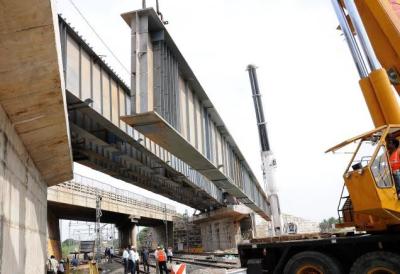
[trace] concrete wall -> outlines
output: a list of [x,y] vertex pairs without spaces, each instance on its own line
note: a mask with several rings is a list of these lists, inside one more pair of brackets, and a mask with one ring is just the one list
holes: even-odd
[[44,273],[47,252],[46,235],[47,203],[47,187],[11,123],[4,111],[0,105],[0,273]]

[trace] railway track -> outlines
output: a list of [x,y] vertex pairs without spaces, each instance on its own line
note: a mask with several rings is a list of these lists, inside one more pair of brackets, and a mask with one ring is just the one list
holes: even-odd
[[[174,257],[173,261],[175,262],[184,263],[188,265],[198,266],[202,267],[213,268],[233,269],[237,269],[241,266],[236,263],[238,262],[220,262],[214,259],[191,258],[184,258]],[[123,262],[122,257],[118,256],[115,256],[113,260],[118,262],[122,264]],[[149,263],[150,267],[154,268],[156,267],[154,259],[150,259]],[[140,273],[146,273],[141,270],[140,269]]]

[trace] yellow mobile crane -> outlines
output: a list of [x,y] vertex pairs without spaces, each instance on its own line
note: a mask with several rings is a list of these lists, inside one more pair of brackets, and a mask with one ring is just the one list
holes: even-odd
[[[348,140],[327,151],[335,151],[356,142],[358,146],[344,174],[344,179],[349,195],[340,197],[345,203],[339,207],[340,217],[340,227],[356,227],[357,230],[370,232],[377,231],[400,230],[400,202],[399,198],[400,188],[394,169],[393,156],[389,155],[391,143],[400,137],[400,108],[393,85],[398,85],[398,79],[397,68],[399,59],[395,55],[395,50],[400,49],[400,45],[390,38],[396,35],[400,37],[400,19],[395,9],[398,4],[391,0],[354,1],[344,0],[345,5],[348,15],[338,1],[333,2],[340,23],[358,70],[361,79],[359,83],[376,129]],[[397,61],[388,58],[389,53]],[[379,57],[375,53],[375,49],[380,53]],[[387,66],[382,67],[380,60]],[[354,31],[358,36],[353,37]]]
[[335,152],[355,145],[351,159],[343,175],[344,185],[338,209],[339,215],[339,223],[337,227],[354,227],[357,232],[352,235],[331,235],[327,238],[300,240],[283,241],[279,239],[269,239],[254,241],[252,243],[239,245],[239,250],[242,266],[248,267],[248,273],[323,274],[338,274],[342,273],[361,274],[400,274],[400,152],[397,151],[400,137],[400,107],[396,92],[400,94],[400,0],[331,0],[360,76],[359,83],[371,116],[375,129],[345,141],[330,149],[326,152]]

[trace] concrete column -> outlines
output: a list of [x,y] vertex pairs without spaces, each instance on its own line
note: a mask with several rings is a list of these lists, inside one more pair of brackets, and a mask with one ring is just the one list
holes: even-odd
[[[130,246],[130,239],[129,226],[125,225],[126,226],[118,226],[119,239],[120,241],[121,248],[126,248],[129,244]],[[122,255],[121,253],[120,255]]]
[[50,211],[48,211],[47,216],[48,240],[47,238],[47,253],[49,258],[52,254],[53,255],[55,256],[58,261],[62,258],[61,243],[60,235],[59,222],[59,218],[55,217],[55,215]]
[[133,223],[130,229],[130,245],[133,246],[137,247],[137,234],[138,234],[137,230],[137,226],[134,224]]
[[152,247],[155,248],[159,245],[164,246],[169,246],[173,247],[173,229],[172,222],[168,222],[168,242],[167,244],[166,237],[166,230],[165,225],[155,226],[157,227],[152,227],[151,231],[152,237]]
[[132,223],[127,223],[123,225],[118,225],[119,239],[120,239],[121,247],[125,248],[127,246],[137,246],[137,233],[138,235],[137,229],[137,225]]

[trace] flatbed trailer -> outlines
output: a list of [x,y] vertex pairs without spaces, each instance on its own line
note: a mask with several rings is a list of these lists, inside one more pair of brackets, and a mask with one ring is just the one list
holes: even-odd
[[[362,270],[366,265],[370,266],[376,264],[376,272],[370,273],[400,273],[400,233],[394,233],[375,234],[343,235],[320,235],[320,237],[313,235],[309,237],[303,235],[299,237],[280,239],[276,237],[252,240],[250,243],[243,243],[238,246],[238,250],[240,258],[241,266],[247,268],[247,274],[275,273],[294,274],[312,273],[335,274],[345,273],[358,274],[363,274]],[[384,271],[395,269],[396,272]]]

